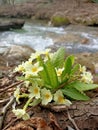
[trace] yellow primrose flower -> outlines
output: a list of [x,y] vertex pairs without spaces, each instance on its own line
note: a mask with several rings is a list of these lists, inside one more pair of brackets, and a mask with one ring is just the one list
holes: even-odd
[[49,89],[48,91],[46,88],[44,88],[41,90],[41,94],[42,98],[41,96],[42,100],[42,105],[46,105],[50,102],[52,101],[52,95]]
[[16,117],[17,116],[19,118],[23,118],[21,119],[26,120],[30,118],[30,117],[26,112],[24,109],[14,109],[12,110]]
[[24,85],[28,88],[30,84],[30,81],[24,81]]
[[40,89],[37,85],[35,86],[30,86],[29,91],[30,92],[29,97],[33,97],[31,98],[35,97],[37,99],[41,98],[40,97]]
[[43,67],[39,66],[39,63],[38,62],[34,64],[35,65],[29,64],[26,69],[26,67],[25,66],[25,70],[24,74],[28,74],[36,76],[39,74],[37,73],[43,70]]
[[66,104],[64,105],[70,106],[72,104],[69,100],[65,99],[64,98],[63,94],[61,90],[60,90],[56,91],[56,93],[54,95],[54,101],[58,104]]
[[85,66],[81,66],[81,64],[79,69],[81,73],[82,71],[82,73],[86,71],[86,67]]
[[42,52],[37,52],[37,51],[34,53],[32,53],[29,59],[30,62],[31,60],[31,62],[36,59],[42,54],[44,53]]
[[14,71],[15,72],[21,71],[20,72],[24,71],[24,62],[21,63],[23,64],[17,65],[19,66],[15,68]]
[[48,56],[50,51],[51,51],[51,49],[47,49],[42,53],[45,54],[47,56]]
[[[44,58],[44,62],[45,62],[50,59],[49,58],[51,59],[53,57],[53,53],[49,53],[49,55],[47,54]],[[49,56],[49,57],[48,58],[48,56]]]
[[32,67],[32,62],[28,61],[27,60],[24,64],[24,67],[25,71]]
[[20,88],[18,86],[14,92],[14,98],[15,96],[17,103],[18,101],[18,105],[20,103],[19,98],[20,92]]
[[87,83],[93,83],[93,77],[91,73],[89,72],[85,72],[81,74],[81,81]]
[[58,75],[60,77],[64,69],[65,68],[60,68],[58,69],[56,68],[57,77]]

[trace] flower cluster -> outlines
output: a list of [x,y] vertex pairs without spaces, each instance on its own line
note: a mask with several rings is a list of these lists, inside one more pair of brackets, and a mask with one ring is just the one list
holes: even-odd
[[[83,66],[82,68],[80,64],[75,64],[74,61],[75,57],[71,55],[65,59],[65,52],[64,48],[60,48],[57,52],[53,53],[52,54],[50,49],[46,49],[45,51],[32,53],[28,61],[24,62],[16,67],[14,71],[18,71],[22,73],[22,76],[18,78],[25,81],[24,82],[27,91],[23,93],[21,90],[21,88],[17,87],[16,91],[14,93],[14,97],[15,97],[18,104],[20,103],[20,98],[25,98],[27,99],[26,103],[23,108],[24,109],[15,109],[14,107],[13,111],[17,117],[22,118],[25,120],[29,118],[29,116],[26,112],[27,107],[30,106],[34,106],[39,104],[46,105],[49,103],[58,104],[63,104],[67,106],[69,106],[72,104],[70,100],[67,98],[69,97],[73,99],[82,100],[88,100],[88,98],[83,92],[85,89],[89,90],[87,84],[89,85],[89,84],[93,82],[91,73],[86,71],[86,68]],[[82,89],[76,86],[80,86],[80,85],[84,87]],[[87,87],[86,89],[84,86],[86,85]],[[90,88],[93,89],[93,88],[94,87]],[[76,93],[77,97],[75,95]]]
[[89,84],[89,83],[93,83],[93,77],[91,73],[92,72],[88,72],[87,73],[86,68],[84,65],[82,68],[80,64],[80,71],[81,75],[80,73],[81,79],[81,81]]

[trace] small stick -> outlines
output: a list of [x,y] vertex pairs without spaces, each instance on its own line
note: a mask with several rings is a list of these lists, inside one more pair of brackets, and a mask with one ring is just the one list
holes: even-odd
[[3,124],[6,113],[8,109],[12,104],[13,103],[15,98],[12,96],[11,96],[10,100],[4,107],[1,112],[0,119],[0,130],[2,129]]
[[2,130],[5,130],[11,125],[19,119],[20,118],[15,118],[17,119],[12,120],[9,124],[5,126]]
[[[8,123],[2,130],[5,130],[12,125],[21,118],[15,118],[15,119]],[[28,109],[27,112],[29,112],[32,108],[32,107]],[[33,116],[31,115],[35,113],[30,113],[30,116]]]
[[10,85],[7,87],[0,90],[0,93],[5,91],[15,86],[24,82],[25,81],[20,81],[15,83],[11,85]]
[[74,120],[75,119],[72,119],[69,112],[68,113],[68,109],[67,112],[68,118],[74,126],[76,130],[80,130],[79,129]]
[[1,100],[0,99],[0,104],[2,104],[9,101],[10,98],[5,99]]
[[[72,119],[69,112],[68,111],[67,109],[67,113],[69,121],[72,123],[76,130],[80,130],[79,129],[77,125],[74,120],[75,119]],[[65,113],[63,111],[63,113],[65,117]]]

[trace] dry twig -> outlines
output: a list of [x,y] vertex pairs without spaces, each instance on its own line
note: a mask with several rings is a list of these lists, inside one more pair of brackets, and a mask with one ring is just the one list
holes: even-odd
[[21,81],[14,83],[11,85],[10,85],[7,87],[0,90],[0,93],[4,92],[9,89],[15,86],[24,82],[25,81]]
[[10,100],[4,107],[1,112],[0,119],[0,130],[2,129],[3,124],[4,120],[7,110],[12,104],[14,102],[14,98],[13,95],[10,99]]
[[71,121],[71,122],[75,128],[76,130],[80,130],[79,129],[77,125],[74,120],[75,119],[72,119],[68,110],[67,109],[67,113],[69,121]]
[[0,100],[0,104],[2,104],[7,102],[11,99],[9,98],[5,99]]

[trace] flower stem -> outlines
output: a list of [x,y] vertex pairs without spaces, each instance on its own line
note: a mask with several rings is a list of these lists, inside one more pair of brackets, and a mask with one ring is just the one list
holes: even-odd
[[30,103],[32,99],[33,98],[29,98],[24,107],[22,108],[25,110],[26,110]]

